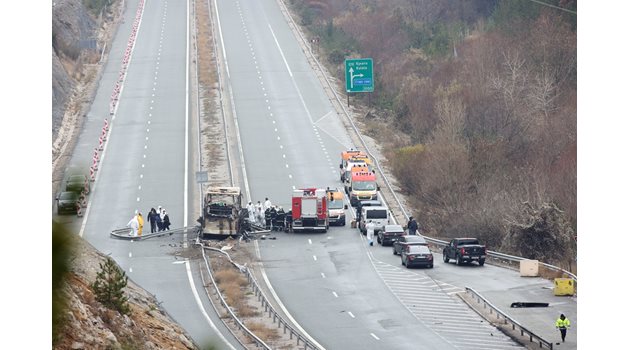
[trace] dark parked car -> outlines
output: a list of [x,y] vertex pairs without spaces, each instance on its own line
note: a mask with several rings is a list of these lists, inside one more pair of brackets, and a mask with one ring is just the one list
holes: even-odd
[[84,188],[88,188],[87,189],[88,194],[90,191],[90,184],[88,179],[87,176],[83,175],[72,175],[70,176],[69,176],[66,182],[66,191],[70,191],[80,193]]
[[420,245],[429,246],[425,239],[421,236],[417,235],[403,235],[398,237],[398,239],[394,240],[392,246],[394,256],[395,255],[401,254],[403,247],[407,245]]
[[433,255],[427,246],[421,245],[411,245],[407,244],[404,248],[401,253],[401,263],[408,268],[415,266],[425,266],[429,268],[433,268]]
[[61,214],[66,213],[77,213],[77,204],[79,195],[75,192],[70,191],[66,191],[61,193],[56,197],[57,205],[57,213],[61,215]]
[[378,231],[377,242],[384,246],[390,244],[388,245],[392,245],[394,241],[399,237],[405,234],[404,230],[401,225],[385,225],[384,230]]

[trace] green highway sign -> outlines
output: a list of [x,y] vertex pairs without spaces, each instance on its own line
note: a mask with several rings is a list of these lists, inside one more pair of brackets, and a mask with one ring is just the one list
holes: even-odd
[[371,58],[366,58],[364,59],[345,59],[346,92],[374,92],[373,62]]

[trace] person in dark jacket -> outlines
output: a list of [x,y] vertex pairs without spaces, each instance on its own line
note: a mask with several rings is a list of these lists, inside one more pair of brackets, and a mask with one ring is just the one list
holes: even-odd
[[277,216],[277,212],[275,206],[273,206],[269,209],[270,213],[270,229],[273,230],[275,229],[274,224],[276,221]]
[[416,220],[411,216],[409,219],[407,226],[409,235],[415,235],[417,230],[418,230],[418,224]]
[[157,217],[159,217],[159,216],[156,211],[155,208],[151,208],[149,211],[147,219],[149,220],[151,228],[151,233],[152,233],[156,232],[157,220],[156,216]]
[[162,208],[164,216],[163,214],[162,224],[163,230],[170,230],[170,219],[165,209],[163,209]]
[[266,229],[269,230],[271,225],[271,211],[269,207],[268,209],[266,209],[264,213]]

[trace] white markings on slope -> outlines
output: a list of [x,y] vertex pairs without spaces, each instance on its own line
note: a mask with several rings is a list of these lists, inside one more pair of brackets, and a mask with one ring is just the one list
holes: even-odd
[[[463,289],[433,279],[429,276],[417,273],[377,260],[370,253],[370,258],[376,271],[387,287],[401,303],[405,307],[419,320],[445,339],[458,348],[468,348],[477,341],[482,348],[491,349],[515,348],[519,345],[482,319],[458,299],[452,297],[448,294],[463,292]],[[442,321],[451,324],[456,324],[460,326],[454,330],[446,330],[441,327]],[[445,334],[459,331],[471,334],[459,334],[456,338],[462,342],[450,340],[454,337]],[[445,293],[445,288],[449,289],[452,293]],[[492,336],[490,330],[494,330]]]

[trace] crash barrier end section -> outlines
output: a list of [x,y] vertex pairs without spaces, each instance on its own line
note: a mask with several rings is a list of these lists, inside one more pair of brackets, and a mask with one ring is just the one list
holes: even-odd
[[473,289],[465,286],[466,294],[471,295],[473,300],[476,300],[478,304],[483,303],[483,308],[486,309],[488,308],[491,315],[495,312],[497,320],[504,319],[504,324],[511,324],[513,330],[518,330],[521,336],[528,336],[530,342],[537,342],[540,348],[544,347],[551,350],[553,349],[553,343],[547,341],[526,328],[496,307]]

